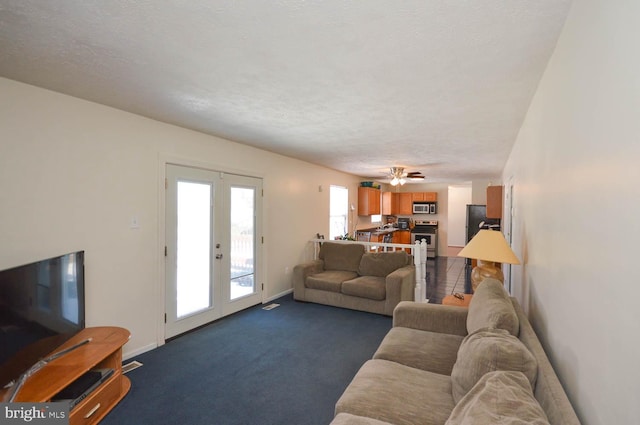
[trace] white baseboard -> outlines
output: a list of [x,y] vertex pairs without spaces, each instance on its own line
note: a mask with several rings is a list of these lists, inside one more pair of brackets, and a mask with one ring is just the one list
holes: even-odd
[[127,360],[131,358],[152,350],[158,347],[158,345],[154,343],[155,344],[150,344],[133,351],[127,351],[123,352],[123,360]]
[[263,301],[263,304],[269,303],[270,302],[285,295],[289,294],[293,292],[293,288],[291,288],[291,289],[284,291],[274,296],[268,298]]

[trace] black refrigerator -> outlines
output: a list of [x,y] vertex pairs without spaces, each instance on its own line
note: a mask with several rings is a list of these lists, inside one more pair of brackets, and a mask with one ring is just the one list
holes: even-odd
[[[466,214],[466,239],[465,243],[468,243],[478,232],[482,228],[484,229],[491,228],[495,230],[499,230],[500,223],[500,219],[486,219],[486,205],[466,205],[467,209]],[[470,265],[472,260],[467,259],[466,264]]]

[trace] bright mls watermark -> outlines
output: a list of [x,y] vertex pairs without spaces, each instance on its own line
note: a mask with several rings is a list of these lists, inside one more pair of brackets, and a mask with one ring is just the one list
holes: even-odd
[[27,424],[50,425],[69,425],[69,402],[35,403],[21,402],[19,403],[0,403],[0,425],[9,424]]

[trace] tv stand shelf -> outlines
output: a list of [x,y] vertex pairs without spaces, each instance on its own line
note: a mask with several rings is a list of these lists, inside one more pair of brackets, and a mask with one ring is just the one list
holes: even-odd
[[122,347],[130,337],[130,332],[124,328],[114,327],[93,327],[84,329],[64,344],[56,349],[54,353],[62,350],[90,338],[90,342],[50,362],[28,379],[15,397],[15,402],[48,402],[59,392],[91,369],[113,369],[114,373],[70,411],[70,424],[96,424],[126,395],[131,386],[130,380],[122,374]]

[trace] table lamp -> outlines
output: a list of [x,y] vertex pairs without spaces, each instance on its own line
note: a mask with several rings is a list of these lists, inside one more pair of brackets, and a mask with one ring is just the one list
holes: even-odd
[[520,264],[520,261],[511,249],[503,235],[500,231],[481,229],[458,254],[459,257],[469,258],[478,260],[478,265],[472,270],[471,277],[472,288],[474,292],[479,284],[486,278],[494,278],[504,283],[504,276],[501,268],[496,267],[495,262],[499,263]]

